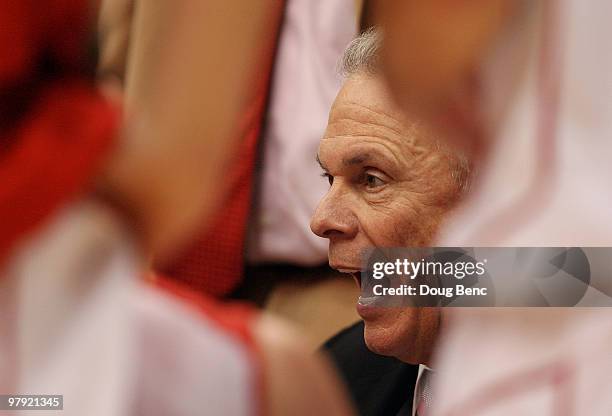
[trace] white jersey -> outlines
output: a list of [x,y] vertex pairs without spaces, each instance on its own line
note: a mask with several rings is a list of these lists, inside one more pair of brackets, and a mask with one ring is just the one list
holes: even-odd
[[[506,33],[483,70],[488,117],[495,132],[495,145],[473,194],[452,219],[437,245],[448,246],[612,246],[612,189],[609,183],[612,172],[612,50],[607,43],[611,36],[612,3],[605,0],[581,1],[559,0],[527,3],[531,9]],[[450,327],[436,355],[437,374],[433,415],[611,415],[612,410],[612,310],[546,309],[481,309],[461,310],[445,309],[451,318]]]
[[243,339],[229,331],[212,315],[140,280],[142,262],[128,235],[110,211],[95,203],[87,202],[70,207],[58,215],[35,236],[18,249],[0,275],[0,392],[15,394],[63,394],[63,411],[51,411],[44,414],[101,416],[116,415],[254,415],[260,410],[258,378],[259,369],[252,351]]
[[357,33],[356,4],[351,0],[288,0],[282,25],[272,79],[270,101],[265,128],[262,139],[263,155],[260,193],[251,223],[246,254],[250,263],[286,262],[306,266],[318,265],[327,262],[327,241],[314,235],[309,228],[310,219],[318,203],[327,191],[328,182],[320,177],[321,170],[315,159],[319,142],[325,131],[330,107],[342,83],[342,77],[338,73],[337,68],[344,49]]

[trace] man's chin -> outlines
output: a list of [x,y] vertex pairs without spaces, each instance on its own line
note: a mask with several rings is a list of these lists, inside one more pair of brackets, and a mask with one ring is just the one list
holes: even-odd
[[364,338],[366,345],[370,351],[380,355],[395,357],[397,352],[396,342],[388,329],[381,328],[374,324],[370,324],[366,321],[364,321],[365,325],[364,334]]
[[381,326],[371,322],[364,321],[364,338],[367,348],[374,353],[379,355],[393,357],[410,364],[418,364],[416,357],[412,356],[414,352],[414,342],[417,335],[414,331],[404,330],[400,328]]

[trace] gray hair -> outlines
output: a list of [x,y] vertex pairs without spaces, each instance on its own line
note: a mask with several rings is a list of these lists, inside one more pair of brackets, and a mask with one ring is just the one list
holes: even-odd
[[[365,73],[371,75],[378,75],[380,68],[380,52],[382,45],[383,37],[381,32],[373,26],[350,42],[346,48],[339,63],[339,73],[346,77],[349,77],[358,73]],[[460,192],[463,193],[467,192],[470,186],[472,177],[471,166],[466,156],[461,152],[451,148],[437,140],[435,140],[437,151],[446,153],[448,157],[451,168],[451,175],[452,181],[456,183]]]
[[372,75],[377,73],[379,68],[379,54],[382,43],[382,35],[380,31],[372,27],[351,41],[345,50],[339,65],[339,71],[343,76],[348,76],[364,71]]

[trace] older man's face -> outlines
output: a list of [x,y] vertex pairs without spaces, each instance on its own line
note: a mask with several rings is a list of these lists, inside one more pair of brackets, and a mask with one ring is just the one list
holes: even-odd
[[[331,109],[328,127],[319,147],[318,158],[330,182],[330,189],[317,208],[310,226],[314,233],[329,240],[329,264],[336,270],[357,274],[361,267],[361,252],[368,247],[408,247],[429,245],[440,224],[442,218],[458,197],[458,187],[451,175],[451,164],[448,154],[439,150],[429,134],[418,126],[405,120],[393,103],[380,77],[357,73],[347,80]],[[408,362],[423,362],[436,336],[439,323],[439,310],[432,308],[374,308],[358,304],[358,311],[365,321],[365,338],[369,348],[378,353],[395,356]]]

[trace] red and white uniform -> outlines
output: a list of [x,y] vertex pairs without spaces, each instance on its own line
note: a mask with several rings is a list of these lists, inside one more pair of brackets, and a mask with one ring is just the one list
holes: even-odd
[[[612,3],[604,0],[581,1],[562,0],[524,3],[531,9],[507,32],[484,69],[486,98],[485,104],[496,139],[481,178],[472,195],[452,221],[438,244],[444,246],[612,246],[612,223],[610,219],[612,166],[609,161],[612,154],[612,51],[606,43],[612,33],[609,18],[612,14]],[[612,311],[601,309],[476,309],[446,311],[453,320],[437,354],[433,415],[481,416],[504,415],[609,415],[612,411],[612,397],[609,393],[612,383]]]
[[252,415],[260,413],[261,370],[256,348],[248,328],[255,316],[249,309],[238,307],[221,307],[209,301],[169,287],[156,287],[140,279],[142,262],[134,242],[111,211],[95,201],[75,202],[60,212],[34,236],[24,243],[4,267],[0,281],[0,308],[2,331],[0,342],[0,367],[3,371],[1,390],[7,393],[64,394],[64,415],[190,415],[203,414]]
[[89,2],[80,0],[48,0],[42,12],[40,3],[30,0],[0,2],[0,236],[0,394],[63,394],[63,411],[46,412],[72,416],[171,415],[253,415],[263,412],[261,363],[250,329],[257,316],[244,307],[222,307],[177,288],[147,283],[143,277],[145,262],[126,223],[104,203],[87,196],[93,179],[114,145],[118,112],[98,94],[92,82],[93,73],[83,60],[89,22]]

